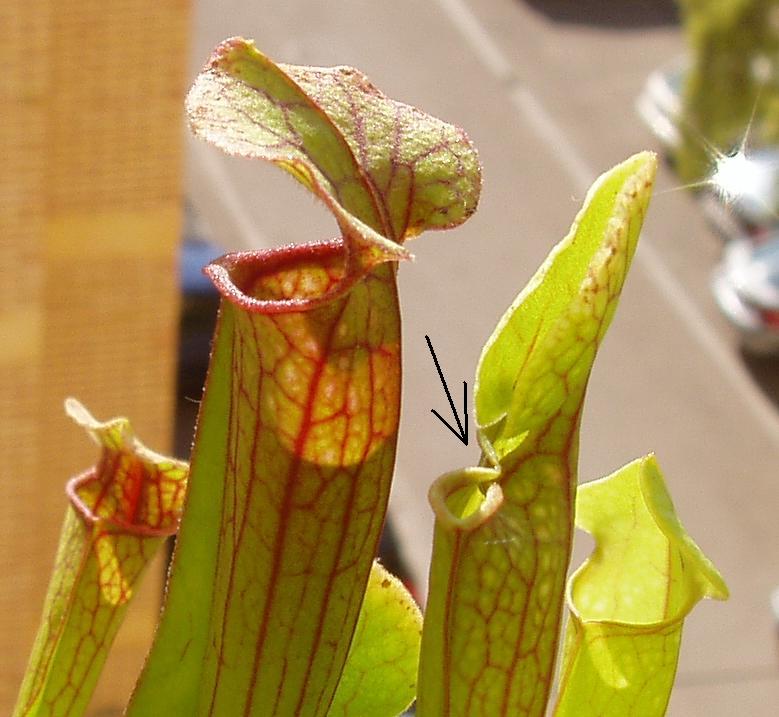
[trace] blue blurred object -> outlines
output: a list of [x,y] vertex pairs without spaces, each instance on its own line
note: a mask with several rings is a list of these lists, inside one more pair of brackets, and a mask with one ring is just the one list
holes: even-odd
[[185,238],[182,243],[179,264],[181,289],[184,296],[216,293],[212,283],[201,270],[210,262],[224,253],[218,246],[200,238]]
[[179,260],[179,271],[181,295],[181,311],[180,320],[178,390],[179,394],[192,398],[199,399],[207,370],[211,343],[219,302],[219,295],[212,283],[202,272],[204,266],[224,253],[220,247],[203,239],[187,237],[182,241]]

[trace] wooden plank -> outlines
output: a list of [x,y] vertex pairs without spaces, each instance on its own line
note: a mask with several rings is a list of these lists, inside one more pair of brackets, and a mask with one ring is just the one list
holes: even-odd
[[[109,3],[93,0],[5,0],[0,11],[0,58],[4,69],[0,87],[3,117],[0,127],[0,330],[4,346],[0,376],[0,449],[4,498],[0,510],[0,569],[6,577],[0,583],[0,629],[6,640],[0,655],[0,713],[10,713],[34,636],[65,504],[63,486],[69,476],[93,463],[96,447],[63,416],[62,401],[68,394],[77,396],[100,418],[127,414],[143,441],[158,450],[169,450],[172,433],[178,303],[176,264],[181,215],[182,119],[188,28],[188,3],[177,0],[119,0]],[[92,708],[97,715],[119,714],[140,665],[160,606],[161,572],[159,564],[129,613]]]

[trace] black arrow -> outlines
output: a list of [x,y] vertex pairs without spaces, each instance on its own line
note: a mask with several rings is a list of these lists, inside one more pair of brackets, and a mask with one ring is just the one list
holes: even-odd
[[446,421],[435,409],[431,409],[431,411],[464,445],[468,446],[468,425],[467,402],[467,383],[463,381],[464,429],[456,410],[453,400],[431,342],[430,338],[426,334],[425,338],[447,397],[456,422],[459,430],[457,430]]

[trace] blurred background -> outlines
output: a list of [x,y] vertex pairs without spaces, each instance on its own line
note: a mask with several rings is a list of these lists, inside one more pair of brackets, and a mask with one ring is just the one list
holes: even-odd
[[[404,398],[397,469],[390,510],[394,536],[386,557],[402,555],[407,580],[423,598],[433,528],[426,490],[440,473],[478,461],[477,446],[462,446],[429,411],[449,412],[423,336],[430,336],[449,382],[471,381],[481,347],[497,320],[554,244],[566,233],[590,183],[602,171],[640,149],[655,149],[666,158],[622,304],[594,369],[582,426],[580,480],[599,478],[649,450],[656,452],[683,522],[730,583],[731,601],[699,605],[688,620],[670,716],[779,714],[777,626],[770,598],[779,581],[779,5],[776,0],[397,0],[392,3],[235,0],[131,0],[28,3],[6,0],[0,8],[0,158],[0,326],[4,349],[0,379],[0,572],[0,712],[10,712],[36,629],[64,506],[63,483],[94,460],[94,449],[60,410],[65,395],[77,395],[100,418],[127,414],[146,444],[187,457],[216,300],[198,269],[225,250],[266,247],[330,237],[336,225],[325,209],[275,168],[228,157],[187,137],[182,112],[185,90],[218,41],[235,34],[250,37],[273,59],[294,64],[357,66],[388,94],[466,128],[481,153],[485,183],[479,213],[455,232],[425,234],[410,246],[417,260],[399,271],[404,321]],[[148,576],[110,659],[92,710],[93,717],[119,714],[142,661],[159,607],[162,565]],[[588,552],[591,543],[579,540],[574,565]]]

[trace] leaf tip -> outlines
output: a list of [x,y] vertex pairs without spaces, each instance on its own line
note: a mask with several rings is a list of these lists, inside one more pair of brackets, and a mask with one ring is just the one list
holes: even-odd
[[235,59],[237,54],[245,52],[256,57],[265,57],[257,48],[253,40],[244,38],[240,36],[233,36],[222,41],[215,47],[211,55],[207,61],[204,69],[214,69],[228,71],[231,67],[231,62]]
[[85,430],[97,445],[117,447],[121,445],[132,446],[135,440],[134,434],[127,418],[119,417],[100,422],[80,401],[73,397],[67,397],[64,403],[65,412],[77,425]]
[[99,425],[96,419],[80,401],[73,397],[67,397],[64,402],[64,408],[67,415],[80,426],[85,427],[94,427]]
[[703,596],[712,599],[723,601],[729,599],[729,590],[720,572],[687,532],[679,519],[655,455],[651,453],[640,459],[640,479],[641,489],[647,508],[653,516],[659,527],[665,534],[669,541],[675,542],[693,567]]

